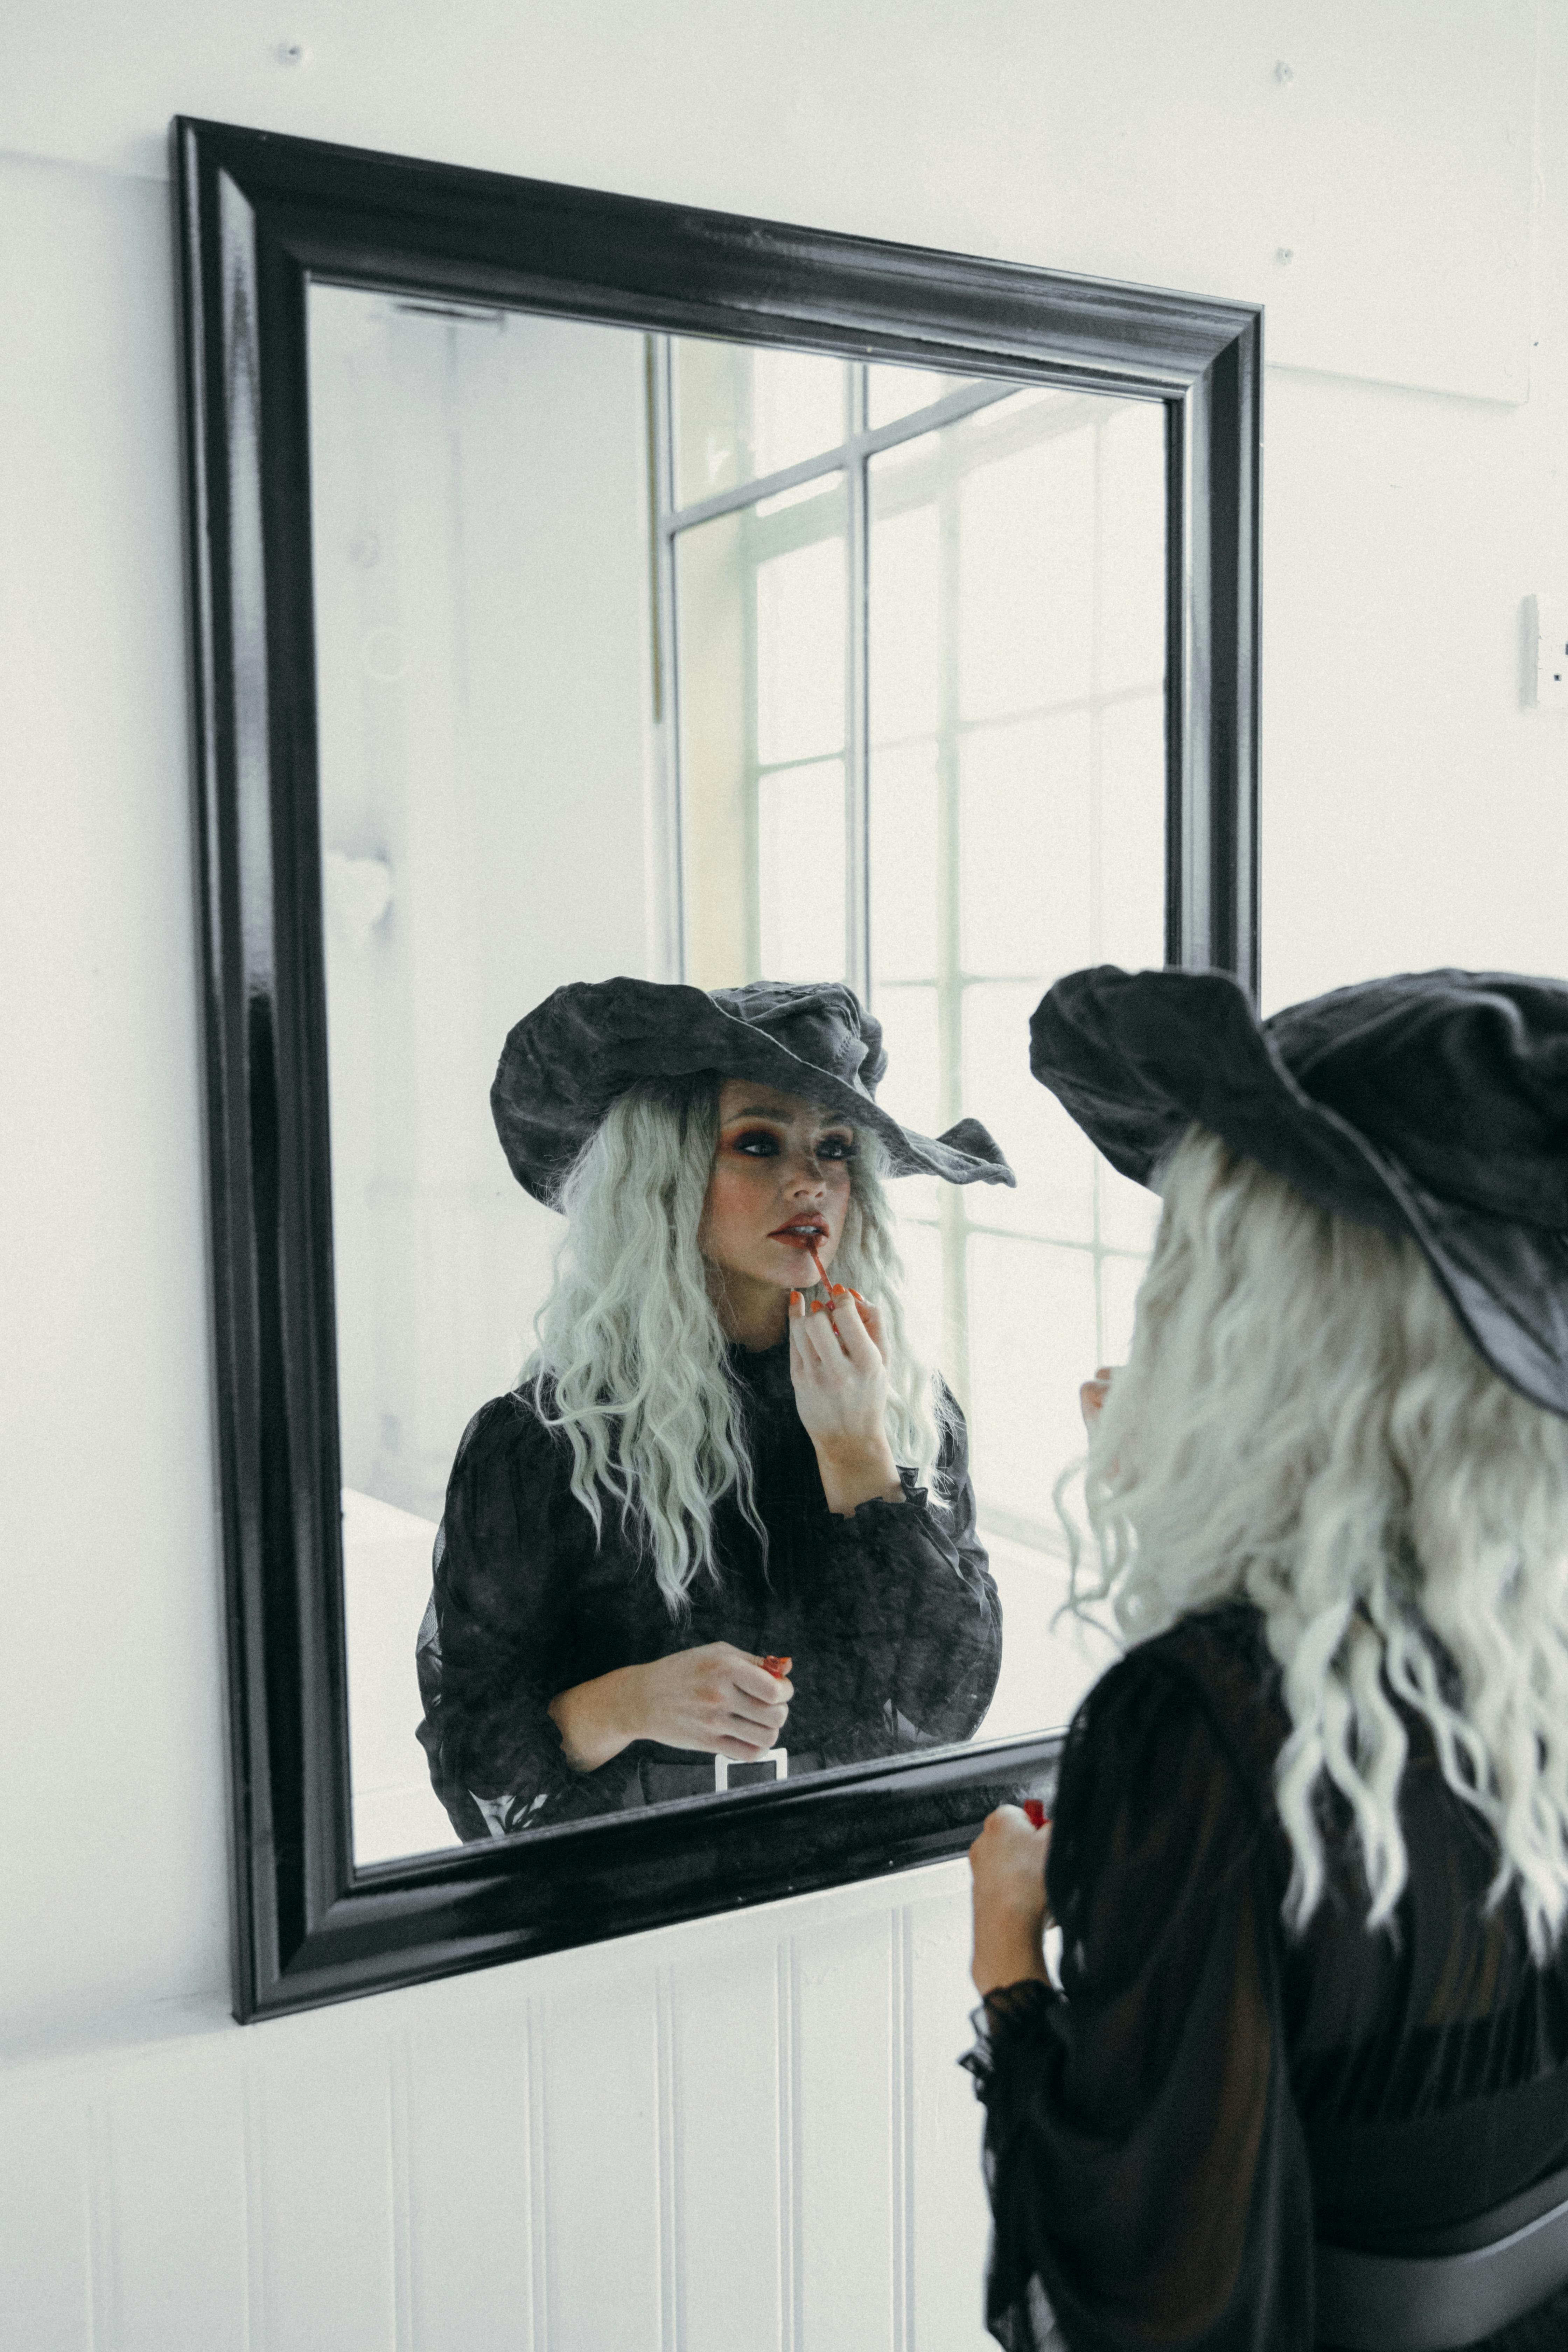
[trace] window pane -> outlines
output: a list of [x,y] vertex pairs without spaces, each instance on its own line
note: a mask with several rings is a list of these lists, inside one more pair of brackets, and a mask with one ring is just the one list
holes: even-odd
[[[761,562],[756,573],[757,759],[765,767],[843,750],[846,730],[846,546],[841,530]],[[842,498],[834,506],[842,513]]]
[[982,382],[981,378],[886,363],[873,363],[868,367],[868,424],[873,431]]
[[909,1180],[898,1180],[891,1188],[891,1196],[900,1213],[897,1241],[904,1269],[904,1301],[911,1344],[922,1362],[931,1369],[939,1367],[942,1350],[942,1262],[939,1234],[934,1223],[911,1222],[905,1211],[910,1186]]
[[969,1239],[971,1370],[975,1481],[982,1527],[988,1504],[1026,1515],[1048,1530],[1058,1526],[1050,1489],[1063,1468],[1083,1452],[1086,1441],[1078,1402],[1079,1383],[1092,1374],[1099,1360],[1093,1257],[1089,1252],[978,1234]]
[[[931,1137],[942,1127],[935,987],[889,986],[876,991],[873,1008],[881,1026],[889,1067],[878,1087],[878,1100],[907,1127]],[[942,1265],[937,1224],[941,1213],[941,1185],[934,1176],[915,1175],[892,1180],[889,1188],[900,1225],[900,1247],[909,1263],[909,1250],[917,1248],[931,1259],[929,1308],[931,1319],[927,1361],[940,1362],[942,1319]],[[927,1222],[928,1239],[917,1241],[909,1222],[916,1218]]]
[[[679,531],[674,541],[685,973],[694,984],[709,989],[760,977],[843,977],[845,958],[843,747],[845,742],[847,610],[844,476],[836,473],[804,503],[766,501]],[[795,769],[825,754],[832,765],[815,778],[768,787],[764,845],[762,780],[773,769]],[[796,875],[810,880],[796,904],[780,859],[792,825]],[[790,971],[770,964],[773,955],[784,956]]]
[[1094,433],[1087,426],[999,457],[967,475],[961,495],[959,671],[962,712],[966,719],[997,717],[1085,697],[1092,688],[1094,517]]
[[[1069,1574],[1067,1560],[985,1529],[992,1574],[997,1584],[1005,1632],[1001,1674],[979,1736],[988,1738],[1013,1737],[1068,1724],[1085,1693],[1121,1655],[1123,1644],[1098,1622],[1089,1623],[1077,1614],[1059,1617],[1056,1613],[1068,1596]],[[1050,1513],[1050,1531],[1060,1530],[1053,1507]]]
[[680,829],[683,866],[684,970],[689,982],[706,990],[760,977],[754,813],[754,697],[747,634],[747,515],[738,512],[680,533],[674,541],[679,729]]
[[1164,962],[1165,847],[1165,762],[1163,697],[1156,692],[1131,702],[1109,704],[1100,716],[1100,763],[1101,898],[1097,957],[1132,970]]
[[868,468],[871,507],[868,610],[870,740],[876,746],[932,732],[938,724],[942,667],[938,593],[939,527],[935,504],[930,499],[888,516],[888,475],[883,458],[872,458]]
[[[931,1137],[941,1128],[936,992],[933,987],[893,986],[879,990],[874,1003],[890,1066],[878,1091],[879,1099],[904,1123]],[[897,1185],[900,1208],[907,1213],[913,1205],[910,1186],[927,1180],[900,1179]]]
[[800,352],[759,350],[752,353],[754,473],[761,475],[781,470],[839,445],[847,435],[848,371],[844,362]]
[[[1091,961],[1091,827],[1093,781],[1093,725],[1090,712],[1078,711],[1046,719],[978,730],[964,738],[961,758],[961,822],[963,846],[962,932],[966,970],[977,973],[1039,975],[1042,989],[1051,977]],[[1163,861],[1163,830],[1142,857]]]
[[761,974],[770,979],[797,982],[846,977],[845,811],[843,762],[830,760],[798,768],[771,770],[760,778],[758,789],[758,871]]
[[1028,1068],[1028,1021],[1044,987],[1034,980],[1021,984],[970,984],[963,1000],[963,1104],[966,1113],[979,1118],[992,1129],[1019,1180],[1016,1190],[999,1186],[973,1188],[964,1204],[971,1222],[1089,1244],[1094,1239],[1094,1148],[1050,1092],[1033,1078]]
[[879,1005],[885,984],[902,981],[934,981],[936,974],[939,891],[936,746],[929,740],[873,752],[870,764],[869,843],[871,893],[871,961],[873,1003]]
[[678,337],[671,343],[677,506],[682,508],[839,446],[846,436],[847,369],[843,362],[817,355]]

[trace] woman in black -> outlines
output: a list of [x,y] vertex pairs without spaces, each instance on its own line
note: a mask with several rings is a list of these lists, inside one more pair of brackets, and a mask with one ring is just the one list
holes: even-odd
[[[1497,2240],[1561,2200],[1568,2150],[1568,1016],[1563,984],[1447,971],[1363,984],[1258,1022],[1224,976],[1099,969],[1058,982],[1034,1018],[1032,1066],[1124,1173],[1159,1182],[1165,1204],[1128,1364],[1111,1381],[1091,1439],[1085,1493],[1128,1654],[1087,1697],[1069,1732],[1050,1827],[1003,1808],[975,1841],[975,1981],[986,2002],[975,2053],[994,2221],[987,2322],[1010,2352],[1117,2352],[1154,2344],[1301,2351],[1356,2322],[1328,2248],[1425,2257]],[[1523,2352],[1568,2342],[1568,2294],[1547,2281],[1474,2330],[1417,2336]],[[1047,1917],[1062,1931],[1058,1986],[1042,1958]]]
[[714,993],[624,979],[558,991],[508,1037],[491,1103],[518,1180],[566,1213],[568,1235],[520,1388],[483,1407],[465,1433],[452,1471],[417,1656],[432,1781],[462,1836],[479,1837],[715,1790],[725,1768],[786,1759],[791,1773],[972,1736],[989,1704],[1000,1662],[1000,1610],[975,1527],[963,1416],[907,1347],[881,1171],[1012,1182],[994,1141],[972,1120],[933,1141],[908,1132],[875,1103],[880,1030],[846,987],[763,983]]

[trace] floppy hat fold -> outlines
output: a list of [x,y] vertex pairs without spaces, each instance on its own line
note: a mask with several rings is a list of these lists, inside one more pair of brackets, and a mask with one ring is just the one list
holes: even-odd
[[616,1097],[637,1082],[715,1072],[723,1077],[746,1078],[812,1099],[882,1139],[892,1175],[931,1172],[953,1183],[1016,1181],[997,1144],[978,1119],[963,1118],[934,1139],[906,1127],[876,1103],[874,1089],[888,1067],[879,1024],[845,983],[755,982],[710,992],[691,986],[619,978],[561,987],[514,1026],[503,1047],[490,1097],[497,1130],[516,1179],[535,1197],[552,1205],[561,1183]]
[[1416,1240],[1471,1341],[1500,1375],[1534,1402],[1568,1415],[1568,984],[1551,980],[1447,969],[1367,982],[1287,1008],[1261,1023],[1239,982],[1226,973],[1095,967],[1066,975],[1045,994],[1031,1021],[1031,1068],[1118,1170],[1146,1185],[1187,1128],[1196,1122],[1336,1213]]

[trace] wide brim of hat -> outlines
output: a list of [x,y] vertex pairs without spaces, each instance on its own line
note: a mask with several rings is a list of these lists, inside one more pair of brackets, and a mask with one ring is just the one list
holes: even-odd
[[1161,1163],[1194,1122],[1278,1174],[1316,1202],[1353,1220],[1415,1239],[1471,1342],[1500,1375],[1531,1401],[1568,1416],[1568,1242],[1549,1231],[1434,1196],[1392,1153],[1304,1090],[1283,1060],[1238,982],[1227,973],[1096,966],[1067,975],[1048,991],[1030,1021],[1030,1068],[1121,1173],[1154,1186]]
[[496,1127],[514,1176],[534,1197],[552,1206],[565,1176],[618,1096],[643,1079],[688,1077],[710,1070],[801,1095],[881,1139],[891,1175],[932,1174],[957,1184],[1016,1182],[999,1147],[978,1119],[964,1118],[935,1139],[909,1129],[858,1088],[802,1059],[766,1031],[728,1013],[707,992],[692,986],[620,978],[560,988],[513,1027],[502,1050],[490,1097]]

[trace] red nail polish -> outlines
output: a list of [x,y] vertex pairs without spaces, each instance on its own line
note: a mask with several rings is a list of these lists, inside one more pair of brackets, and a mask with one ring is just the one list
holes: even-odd
[[1046,1813],[1042,1801],[1031,1798],[1025,1801],[1023,1809],[1031,1825],[1037,1830],[1047,1825],[1049,1818]]
[[763,1669],[776,1679],[784,1679],[787,1674],[793,1662],[788,1656],[768,1655],[760,1660]]

